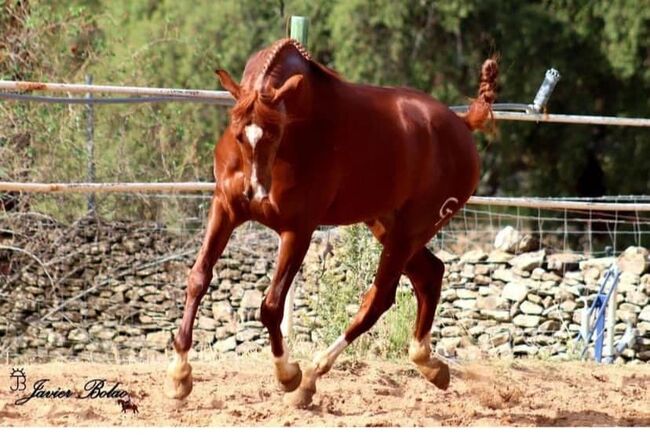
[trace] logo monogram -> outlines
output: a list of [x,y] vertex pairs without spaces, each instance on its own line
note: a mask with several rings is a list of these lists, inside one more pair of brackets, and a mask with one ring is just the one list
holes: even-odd
[[15,386],[11,386],[10,389],[12,392],[19,391],[24,391],[26,388],[26,375],[23,368],[12,368],[11,375],[10,373],[10,378],[15,378]]

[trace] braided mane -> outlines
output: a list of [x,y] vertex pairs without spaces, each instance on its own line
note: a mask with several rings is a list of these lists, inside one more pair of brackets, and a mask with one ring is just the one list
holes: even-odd
[[288,46],[292,46],[308,61],[312,61],[311,55],[309,53],[300,42],[294,39],[290,38],[285,38],[276,42],[271,48],[262,68],[260,75],[265,76],[268,72],[272,64],[276,59],[281,50]]
[[[267,125],[277,125],[286,117],[271,105],[271,96],[265,91],[260,91],[253,89],[243,94],[231,110],[232,123],[234,132],[241,132],[245,124],[251,120],[251,116],[255,116],[256,120]],[[313,60],[311,55],[305,47],[297,40],[290,38],[284,38],[274,43],[271,47],[266,50],[266,55],[261,70],[254,76],[259,81],[265,77],[269,72],[273,64],[277,61],[282,50],[288,47],[294,47],[304,59],[319,72],[333,77],[339,79],[341,78],[336,72]]]

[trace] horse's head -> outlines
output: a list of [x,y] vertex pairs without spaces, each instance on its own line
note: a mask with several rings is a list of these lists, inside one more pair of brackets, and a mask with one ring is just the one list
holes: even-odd
[[231,112],[231,118],[229,129],[237,142],[243,157],[250,166],[251,176],[246,192],[249,198],[261,199],[267,197],[271,186],[271,169],[274,161],[288,121],[284,99],[298,89],[303,79],[303,75],[297,74],[288,77],[278,88],[268,84],[262,88],[250,88],[244,87],[233,80],[231,76],[224,70],[217,70],[216,73],[225,89],[229,91],[237,101]]

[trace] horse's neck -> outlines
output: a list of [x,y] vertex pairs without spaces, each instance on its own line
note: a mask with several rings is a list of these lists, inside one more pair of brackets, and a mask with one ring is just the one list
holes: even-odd
[[297,116],[302,119],[309,119],[313,120],[315,124],[323,124],[322,119],[332,115],[335,111],[332,107],[336,102],[344,82],[337,78],[328,76],[321,72],[316,73],[310,72],[304,89],[298,96],[298,100],[289,100],[286,104],[288,114]]

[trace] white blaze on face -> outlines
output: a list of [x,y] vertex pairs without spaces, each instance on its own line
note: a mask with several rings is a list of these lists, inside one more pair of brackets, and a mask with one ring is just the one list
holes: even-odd
[[[244,128],[245,135],[249,142],[254,152],[256,145],[263,136],[263,132],[262,128],[255,124],[251,124]],[[251,178],[252,185],[255,191],[254,197],[257,199],[261,199],[267,195],[267,192],[262,185],[258,182],[257,173],[257,164],[253,160]]]
[[252,124],[245,127],[244,130],[246,136],[253,150],[255,149],[256,145],[263,135],[263,130],[257,124]]

